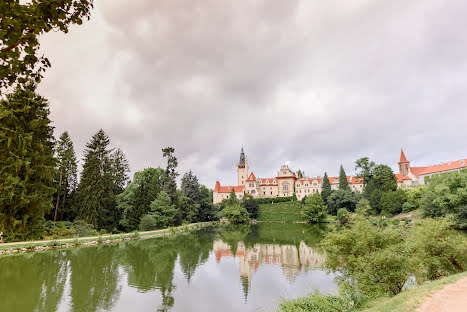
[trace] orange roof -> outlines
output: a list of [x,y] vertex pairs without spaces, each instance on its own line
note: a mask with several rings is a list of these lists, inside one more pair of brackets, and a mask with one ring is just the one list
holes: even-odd
[[247,180],[246,180],[247,182],[256,181],[256,178],[253,172],[249,175],[249,176]]
[[408,163],[409,162],[406,157],[404,153],[402,147],[401,150],[400,160],[398,164],[404,163]]
[[[347,176],[347,180],[349,184],[362,184],[363,182],[363,178],[358,178],[351,176]],[[329,180],[331,184],[334,183],[338,184],[338,178],[340,177],[329,177]]]
[[411,178],[407,176],[403,176],[399,174],[395,174],[396,178],[398,183],[403,182],[405,180],[411,180]]
[[237,193],[243,192],[244,190],[244,186],[221,186],[219,181],[216,181],[214,192],[223,193],[230,193],[233,187],[235,191]]
[[467,159],[463,159],[459,160],[446,163],[431,166],[427,167],[411,167],[410,169],[411,173],[412,173],[416,176],[435,173],[440,172],[454,170],[463,168],[467,168]]
[[277,180],[275,183],[274,180],[276,179],[272,178],[260,178],[259,181],[260,179],[260,184],[263,185],[277,185]]

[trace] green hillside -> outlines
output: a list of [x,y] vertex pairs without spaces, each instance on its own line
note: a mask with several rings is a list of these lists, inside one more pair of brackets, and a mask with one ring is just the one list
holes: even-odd
[[259,205],[259,214],[258,221],[279,221],[290,222],[303,221],[301,214],[301,202],[297,201],[291,202],[286,202],[271,204],[263,204]]

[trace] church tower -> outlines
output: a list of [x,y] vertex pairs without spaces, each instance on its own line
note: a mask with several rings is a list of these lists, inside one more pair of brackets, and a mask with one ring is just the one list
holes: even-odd
[[245,185],[245,181],[247,180],[248,176],[248,161],[244,153],[243,147],[242,147],[240,155],[240,160],[238,164],[237,165],[237,169],[238,185],[240,186]]
[[409,172],[410,167],[410,163],[407,159],[404,153],[402,147],[401,150],[400,161],[398,162],[399,168],[399,172],[401,176],[407,176]]

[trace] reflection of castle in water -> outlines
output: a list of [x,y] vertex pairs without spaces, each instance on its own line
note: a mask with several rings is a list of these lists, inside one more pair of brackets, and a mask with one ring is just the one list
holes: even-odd
[[[301,241],[298,248],[294,245],[262,244],[256,244],[252,247],[246,248],[243,242],[238,242],[235,255],[239,258],[240,273],[240,277],[248,280],[248,286],[250,285],[252,272],[256,272],[260,264],[268,265],[269,264],[280,264],[284,274],[289,281],[293,282],[301,269],[313,269],[318,267],[324,260],[324,256],[316,252],[310,247],[306,245],[304,241]],[[215,240],[213,247],[217,262],[220,262],[221,258],[233,256],[230,245],[220,240]]]

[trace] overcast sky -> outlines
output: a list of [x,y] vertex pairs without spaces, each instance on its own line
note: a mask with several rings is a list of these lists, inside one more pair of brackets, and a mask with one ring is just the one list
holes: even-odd
[[235,1],[231,0],[97,0],[90,21],[72,28],[68,34],[52,33],[41,38],[42,49],[52,64],[39,88],[40,93],[50,100],[56,135],[68,129],[75,144],[77,154],[81,159],[85,144],[100,127],[110,135],[112,146],[125,150],[133,173],[148,167],[165,166],[160,150],[168,145],[175,148],[181,174],[191,168],[202,182],[212,189],[217,179],[224,185],[237,183],[235,167],[242,144],[256,177],[273,177],[283,163],[288,163],[292,170],[303,169],[308,176],[337,175],[341,162],[349,174],[354,171],[354,161],[363,155],[396,168],[401,146],[414,167],[467,158],[467,0],[322,1],[276,0]]

